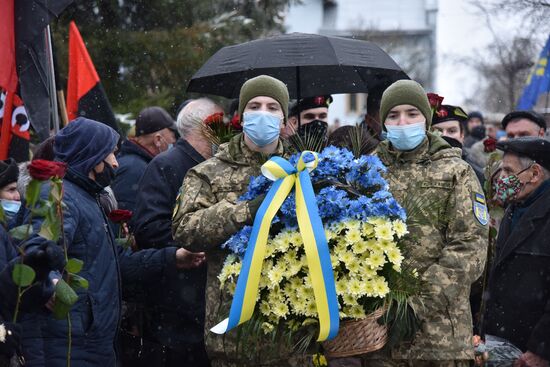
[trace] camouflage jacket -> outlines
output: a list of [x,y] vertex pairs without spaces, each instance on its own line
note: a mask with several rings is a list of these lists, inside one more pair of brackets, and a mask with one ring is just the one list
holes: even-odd
[[472,334],[472,318],[469,301],[471,284],[481,275],[485,263],[488,239],[487,213],[483,192],[472,168],[462,160],[460,150],[450,146],[442,139],[428,132],[428,138],[412,152],[400,152],[393,149],[387,141],[381,142],[376,153],[388,169],[386,176],[393,195],[407,211],[409,229],[412,239],[408,256],[426,283],[425,294],[414,298],[409,301],[423,325],[411,343],[403,343],[392,350],[392,359],[450,360],[473,359]]
[[[239,365],[249,363],[256,365],[255,361],[239,361],[235,351],[237,330],[233,330],[223,335],[217,335],[208,330],[228,316],[231,299],[225,292],[221,292],[218,275],[229,252],[220,248],[221,244],[245,225],[252,225],[253,219],[247,202],[237,200],[240,196],[246,192],[250,178],[261,174],[260,166],[269,158],[264,154],[256,153],[247,148],[241,133],[229,142],[220,146],[216,156],[190,169],[185,177],[173,216],[173,237],[190,251],[206,251],[208,264],[206,300],[205,340],[209,357],[216,362],[233,362]],[[275,155],[284,155],[284,149],[280,142]]]

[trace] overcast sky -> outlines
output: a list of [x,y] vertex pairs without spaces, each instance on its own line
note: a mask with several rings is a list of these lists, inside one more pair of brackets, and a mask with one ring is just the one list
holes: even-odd
[[437,79],[436,83],[437,93],[445,97],[444,103],[456,105],[463,105],[466,99],[474,95],[479,84],[479,80],[474,71],[456,60],[462,56],[474,55],[488,45],[492,38],[490,31],[486,28],[484,18],[475,12],[473,8],[467,1],[439,0],[439,7],[437,27],[437,38],[438,58]]

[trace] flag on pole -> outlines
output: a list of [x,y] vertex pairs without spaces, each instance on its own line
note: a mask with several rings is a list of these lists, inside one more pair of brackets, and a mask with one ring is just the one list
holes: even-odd
[[67,92],[67,108],[69,121],[81,116],[101,122],[109,126],[118,131],[118,127],[117,122],[106,94],[103,88],[98,74],[96,70],[82,38],[75,23],[71,21],[69,32],[69,66]]
[[[0,0],[0,8],[3,9],[0,13],[0,65],[3,65],[0,69],[0,89],[13,93],[17,89],[18,79],[16,69],[15,46],[14,18],[14,0]],[[0,160],[4,160],[8,158],[8,152],[11,135],[11,123],[10,118],[6,116],[6,112],[11,115],[12,97],[7,98],[7,94],[4,94],[1,100],[2,117],[0,120],[1,125],[0,130]]]
[[534,68],[528,77],[526,85],[520,98],[517,107],[518,110],[532,110],[537,103],[540,96],[550,93],[550,69],[548,66],[548,62],[550,58],[550,35],[540,55]]

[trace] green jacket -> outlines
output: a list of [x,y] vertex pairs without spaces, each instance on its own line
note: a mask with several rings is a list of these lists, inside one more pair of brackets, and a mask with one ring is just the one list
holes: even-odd
[[411,299],[411,305],[422,323],[421,329],[416,335],[412,343],[403,343],[392,351],[392,358],[400,359],[449,360],[473,359],[472,334],[472,318],[469,301],[471,284],[480,277],[485,263],[488,240],[488,227],[483,217],[485,210],[483,192],[472,168],[462,160],[460,149],[450,147],[443,139],[429,133],[427,139],[417,148],[410,152],[395,151],[387,141],[382,142],[377,149],[377,155],[388,168],[386,176],[393,195],[407,211],[409,230],[412,236],[409,257],[426,284],[425,295]]
[[[220,245],[245,225],[251,225],[253,221],[248,202],[238,201],[239,197],[246,192],[250,178],[261,174],[260,166],[268,159],[266,155],[250,151],[244,142],[243,135],[239,134],[229,142],[220,146],[216,156],[190,169],[185,177],[173,216],[173,234],[175,239],[191,251],[205,251],[208,265],[206,299],[205,339],[208,353],[212,360],[229,362],[234,361],[238,366],[247,363],[255,365],[259,362],[250,360],[250,355],[239,361],[235,351],[236,329],[221,336],[210,332],[210,328],[228,317],[231,297],[221,291],[218,276],[229,251],[220,249]],[[275,155],[284,156],[284,147],[280,142]]]

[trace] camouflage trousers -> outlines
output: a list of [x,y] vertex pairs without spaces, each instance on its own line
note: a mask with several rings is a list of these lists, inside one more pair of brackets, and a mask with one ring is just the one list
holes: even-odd
[[328,367],[469,367],[472,363],[469,361],[462,361],[427,360],[405,360],[377,359],[364,359],[351,357],[349,358],[342,358],[330,360],[328,363]]

